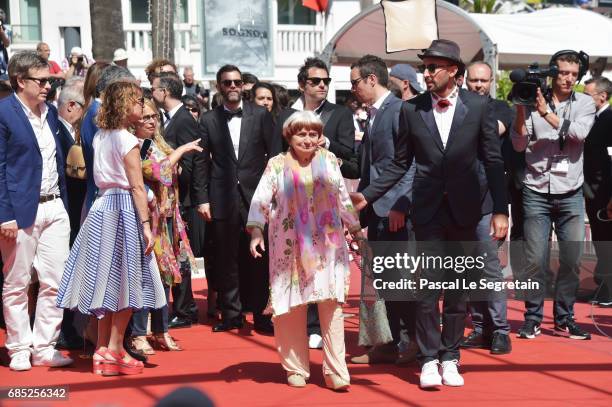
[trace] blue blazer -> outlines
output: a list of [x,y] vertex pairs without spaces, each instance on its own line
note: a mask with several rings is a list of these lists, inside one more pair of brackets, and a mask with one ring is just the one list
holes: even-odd
[[[379,177],[394,158],[395,150],[394,142],[398,135],[399,127],[399,116],[402,104],[402,100],[390,93],[385,99],[375,117],[370,130],[366,134],[360,146],[358,161],[361,175],[358,191],[362,191]],[[410,165],[410,168],[399,181],[371,206],[377,216],[384,218],[389,216],[389,210],[396,210],[409,215],[412,198],[412,185],[415,173],[415,167]],[[366,211],[362,211],[363,215],[361,217],[362,226],[366,226],[368,221]]]
[[[34,223],[39,203],[42,173],[42,155],[34,132],[20,102],[14,94],[0,101],[0,223],[16,220],[19,229],[29,228]],[[47,121],[55,140],[57,169],[60,192],[64,205],[67,209],[67,196],[65,176],[65,154],[59,135],[57,110],[48,104],[49,110],[47,116]]]
[[95,199],[97,192],[97,187],[94,180],[93,169],[94,154],[93,149],[93,139],[98,130],[99,130],[95,122],[96,115],[100,107],[100,102],[94,99],[85,114],[81,126],[81,141],[87,174],[87,191],[85,205],[85,215],[87,214]]

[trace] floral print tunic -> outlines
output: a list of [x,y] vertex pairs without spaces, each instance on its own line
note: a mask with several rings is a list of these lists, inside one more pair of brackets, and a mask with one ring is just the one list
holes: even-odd
[[[300,179],[301,189],[297,188],[293,191],[288,191],[286,155],[291,153],[283,153],[269,160],[268,164],[255,192],[250,208],[247,225],[248,228],[258,227],[263,230],[265,223],[269,224],[268,232],[270,289],[270,299],[267,312],[272,312],[275,316],[289,312],[293,307],[328,300],[336,300],[343,303],[348,292],[349,264],[348,251],[341,222],[345,222],[351,232],[360,230],[359,220],[350,199],[334,153],[320,149],[312,162],[320,157],[325,177],[313,180],[312,164],[295,173]],[[304,238],[303,233],[297,233],[296,223],[301,220],[310,227],[308,238],[312,240],[313,253],[300,253]],[[331,198],[326,201],[327,209],[313,193],[322,179],[324,184],[323,188]],[[335,223],[328,221],[337,215],[342,220]],[[291,195],[296,193],[302,195],[292,200]],[[304,264],[307,259],[315,259],[308,265]],[[334,230],[330,230],[332,224]]]

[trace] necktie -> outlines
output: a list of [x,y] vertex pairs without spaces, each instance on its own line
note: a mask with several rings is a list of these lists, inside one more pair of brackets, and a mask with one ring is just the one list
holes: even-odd
[[164,111],[163,114],[165,118],[166,122],[168,120],[170,120],[170,116],[168,112]]
[[441,99],[437,102],[437,106],[442,109],[448,108],[451,104],[449,100],[447,99]]
[[239,110],[233,111],[224,110],[224,113],[227,120],[229,121],[234,117],[242,117],[243,112],[242,109],[242,108],[237,109]]

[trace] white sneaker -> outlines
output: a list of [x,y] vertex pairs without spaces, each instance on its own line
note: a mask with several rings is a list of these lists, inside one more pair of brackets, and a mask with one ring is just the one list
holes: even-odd
[[60,352],[56,350],[54,350],[46,355],[42,356],[37,355],[33,356],[33,365],[36,366],[57,367],[61,367],[69,365],[73,363],[73,359],[65,356]]
[[31,369],[30,356],[30,351],[21,351],[15,354],[11,358],[10,365],[10,369],[16,371],[26,371]]
[[439,386],[442,384],[442,379],[439,373],[439,360],[433,360],[423,364],[420,377],[420,388],[429,388]]
[[442,380],[444,385],[451,386],[464,386],[464,379],[459,373],[457,368],[458,364],[458,360],[451,360],[449,361],[443,361],[441,365],[442,365]]
[[317,334],[311,334],[309,337],[309,348],[312,349],[321,349],[323,346],[323,341],[321,336]]

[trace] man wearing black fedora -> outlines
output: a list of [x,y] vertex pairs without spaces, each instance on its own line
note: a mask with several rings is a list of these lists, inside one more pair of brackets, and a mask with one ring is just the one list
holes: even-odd
[[[426,92],[404,103],[400,113],[399,134],[395,142],[395,156],[392,162],[380,176],[360,193],[351,194],[354,204],[360,210],[380,198],[402,178],[414,159],[416,173],[413,184],[412,209],[411,216],[420,252],[427,256],[474,256],[476,247],[470,247],[464,242],[476,242],[476,228],[481,216],[480,210],[482,197],[478,172],[478,158],[483,162],[493,202],[491,233],[498,240],[506,235],[508,224],[503,162],[497,137],[497,126],[485,97],[458,88],[455,83],[455,75],[463,66],[458,45],[450,40],[434,40],[428,49],[418,56],[423,62],[420,68],[427,86]],[[426,388],[442,385],[462,386],[464,381],[457,368],[460,356],[459,345],[463,335],[466,306],[466,293],[462,285],[452,288],[449,282],[465,279],[467,273],[455,268],[438,267],[420,269],[419,281],[431,282],[434,288],[420,290],[417,304],[416,333],[421,367],[420,386]],[[438,305],[442,290],[445,286],[441,333]]]

